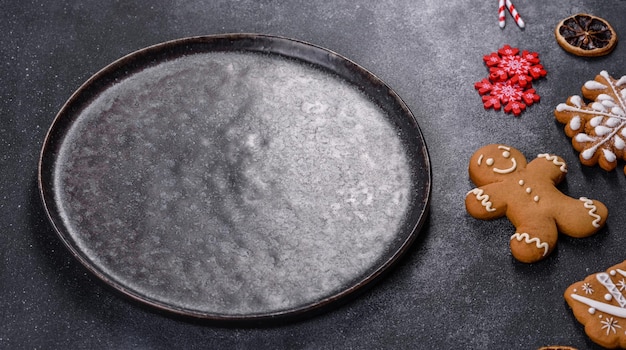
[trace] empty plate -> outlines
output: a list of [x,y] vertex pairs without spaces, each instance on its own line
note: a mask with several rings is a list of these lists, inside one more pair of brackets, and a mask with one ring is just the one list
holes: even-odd
[[62,241],[79,261],[104,282],[133,299],[178,314],[220,321],[258,321],[303,315],[324,310],[376,280],[406,252],[424,223],[430,198],[431,178],[427,149],[414,116],[392,89],[366,70],[332,51],[293,39],[253,34],[235,34],[180,39],[139,50],[107,66],[82,85],[61,109],[48,132],[40,157],[39,187],[48,216]]

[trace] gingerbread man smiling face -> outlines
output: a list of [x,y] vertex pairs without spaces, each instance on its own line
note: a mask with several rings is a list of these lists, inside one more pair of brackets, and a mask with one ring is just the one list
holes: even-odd
[[482,147],[470,157],[469,172],[470,178],[478,187],[468,192],[465,200],[466,208],[469,214],[476,218],[485,220],[498,218],[506,215],[517,230],[510,238],[510,245],[513,256],[520,261],[529,263],[538,261],[546,257],[555,248],[559,232],[574,237],[586,237],[595,233],[604,225],[608,212],[607,208],[600,202],[582,197],[578,199],[569,197],[560,192],[555,186],[564,179],[567,169],[566,165],[560,157],[547,154],[541,154],[529,163],[519,150],[506,145],[493,144]]
[[521,152],[516,149],[503,145],[491,145],[482,148],[474,154],[470,162],[470,175],[471,179],[476,185],[481,186],[490,183],[499,181],[506,179],[506,175],[513,173],[519,168],[526,167],[527,163],[526,159]]

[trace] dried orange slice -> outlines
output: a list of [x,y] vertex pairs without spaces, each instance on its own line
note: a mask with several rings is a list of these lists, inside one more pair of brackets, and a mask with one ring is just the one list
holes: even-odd
[[617,43],[617,34],[610,24],[602,18],[587,14],[581,13],[565,18],[556,26],[555,31],[556,40],[562,48],[571,53],[580,56],[592,57],[605,55],[612,51]]

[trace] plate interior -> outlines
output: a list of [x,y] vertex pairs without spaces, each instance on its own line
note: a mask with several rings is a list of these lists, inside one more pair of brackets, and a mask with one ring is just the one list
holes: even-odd
[[398,96],[378,78],[342,56],[316,46],[285,38],[251,35],[233,35],[182,39],[141,50],[112,63],[85,83],[70,99],[56,117],[45,142],[40,163],[40,191],[49,216],[62,241],[83,264],[106,283],[134,299],[179,314],[219,320],[254,320],[304,314],[329,306],[376,280],[408,249],[424,222],[430,194],[430,168],[426,146],[414,117]]

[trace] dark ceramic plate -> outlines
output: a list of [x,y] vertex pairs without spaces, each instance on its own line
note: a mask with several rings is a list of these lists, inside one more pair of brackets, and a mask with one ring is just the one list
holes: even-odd
[[423,225],[429,205],[431,178],[427,149],[414,116],[396,94],[374,75],[338,54],[304,42],[263,35],[241,34],[188,38],[152,46],[121,58],[93,76],[71,96],[54,120],[44,144],[39,165],[39,185],[46,211],[61,240],[84,266],[111,287],[142,303],[179,314],[219,321],[263,321],[303,315],[323,310],[375,281],[406,252]]

